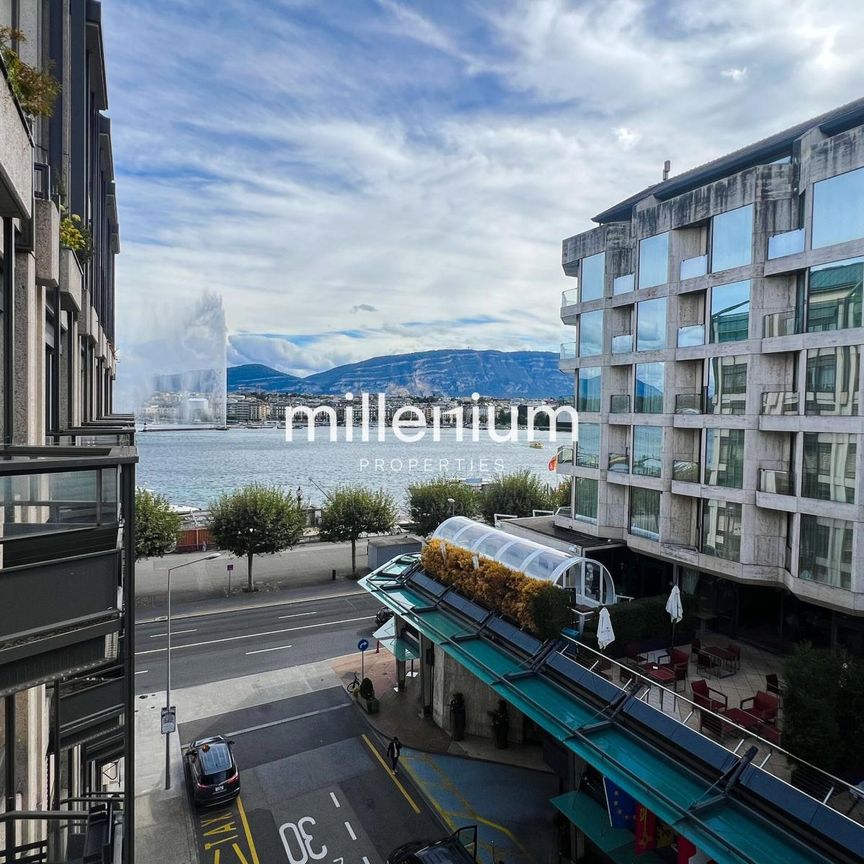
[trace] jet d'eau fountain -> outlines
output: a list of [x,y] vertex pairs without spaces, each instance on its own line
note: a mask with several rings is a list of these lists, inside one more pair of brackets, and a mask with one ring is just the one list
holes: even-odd
[[141,338],[124,351],[120,361],[117,388],[117,401],[122,410],[134,413],[138,423],[152,427],[171,426],[213,426],[224,427],[226,422],[226,358],[227,328],[221,294],[205,290],[195,302],[182,304],[179,300],[155,310],[140,328]]

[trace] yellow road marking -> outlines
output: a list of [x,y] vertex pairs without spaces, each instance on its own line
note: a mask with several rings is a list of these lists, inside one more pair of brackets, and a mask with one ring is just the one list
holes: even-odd
[[[250,829],[244,806],[239,795],[236,800],[238,809],[241,819],[251,855],[253,864],[260,864],[255,845]],[[235,851],[239,852],[239,848],[235,845]]]
[[416,814],[420,814],[421,811],[419,807],[396,776],[392,774],[391,770],[387,765],[383,758],[367,736],[366,734],[362,734],[362,738],[366,744],[408,802]]

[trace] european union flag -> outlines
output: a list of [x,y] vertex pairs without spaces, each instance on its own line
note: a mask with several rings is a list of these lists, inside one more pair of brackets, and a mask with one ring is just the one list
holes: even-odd
[[636,811],[637,803],[635,799],[604,776],[603,780],[607,803],[607,807],[612,828],[625,828],[629,830],[634,830],[636,819]]

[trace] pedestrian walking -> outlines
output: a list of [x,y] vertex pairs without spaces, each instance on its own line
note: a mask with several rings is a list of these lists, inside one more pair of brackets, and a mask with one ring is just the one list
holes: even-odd
[[394,774],[398,773],[398,764],[401,752],[401,743],[395,735],[390,742],[387,749],[387,755],[390,760],[391,765],[391,769]]

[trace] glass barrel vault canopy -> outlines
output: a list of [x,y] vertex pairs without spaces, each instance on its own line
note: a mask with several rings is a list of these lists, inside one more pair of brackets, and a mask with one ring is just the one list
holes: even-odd
[[432,535],[432,539],[443,540],[470,552],[490,558],[527,576],[552,583],[573,591],[575,603],[591,607],[614,604],[617,599],[612,578],[606,567],[594,560],[540,544],[526,538],[518,537],[463,516],[454,516],[441,523]]

